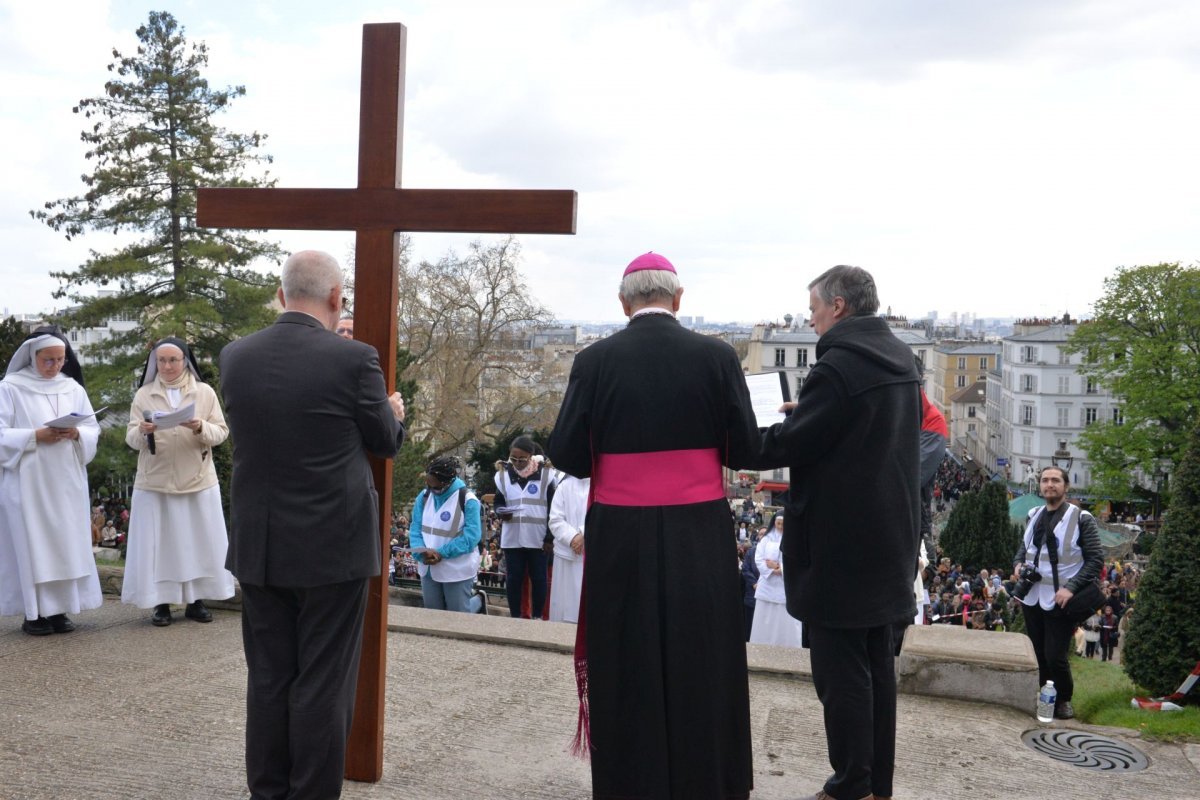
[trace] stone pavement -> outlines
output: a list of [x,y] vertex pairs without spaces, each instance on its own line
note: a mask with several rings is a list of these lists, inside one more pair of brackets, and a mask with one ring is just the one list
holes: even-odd
[[[77,615],[77,632],[35,639],[20,632],[18,618],[0,619],[0,798],[7,800],[243,798],[244,672],[238,612],[217,609],[214,623],[203,625],[177,617],[172,627],[154,629],[147,614],[108,597],[103,608]],[[446,614],[393,607],[388,647],[389,670],[384,776],[379,784],[345,783],[346,800],[443,800],[447,798],[578,800],[590,797],[588,767],[566,753],[577,709],[569,656],[560,650],[573,629],[547,623],[477,617],[470,625],[502,632],[501,640],[526,629],[539,647],[523,647],[434,635]],[[1087,798],[1091,799],[1200,798],[1200,749],[1130,739],[1152,760],[1149,770],[1131,775],[1106,775],[1053,762],[1024,748],[1018,737],[1033,724],[1032,715],[978,703],[900,695],[896,798]],[[755,758],[755,800],[779,800],[815,790],[828,774],[820,709],[809,682],[769,671],[753,673],[750,680]]]

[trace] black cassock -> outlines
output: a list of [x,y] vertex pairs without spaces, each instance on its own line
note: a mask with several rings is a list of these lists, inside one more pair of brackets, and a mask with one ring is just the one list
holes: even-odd
[[594,798],[744,798],[752,788],[752,759],[742,595],[730,509],[725,498],[721,467],[751,464],[760,440],[742,371],[733,349],[721,341],[686,330],[669,314],[635,316],[627,328],[579,352],[547,451],[556,467],[574,476],[592,478],[592,501],[587,515],[584,563],[584,614]]

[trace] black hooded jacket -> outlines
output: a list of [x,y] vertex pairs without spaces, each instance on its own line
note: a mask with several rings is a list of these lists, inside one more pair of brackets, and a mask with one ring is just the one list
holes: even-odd
[[786,420],[763,432],[759,468],[790,467],[791,487],[785,509],[785,528],[782,547],[788,613],[800,620],[834,628],[870,627],[913,619],[915,612],[913,585],[916,572],[920,525],[919,458],[921,411],[918,376],[910,348],[899,341],[882,318],[857,315],[838,322],[817,341],[817,360],[797,397],[797,406]]

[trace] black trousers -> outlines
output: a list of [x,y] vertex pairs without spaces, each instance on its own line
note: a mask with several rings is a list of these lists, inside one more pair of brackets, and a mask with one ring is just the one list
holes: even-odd
[[346,744],[352,720],[367,592],[367,578],[335,584],[304,588],[243,585],[243,641],[248,670],[246,748],[247,783],[253,800],[326,800],[341,796]]
[[1027,634],[1033,645],[1039,668],[1039,685],[1044,685],[1047,680],[1053,680],[1057,693],[1056,703],[1060,704],[1071,700],[1073,696],[1073,679],[1069,661],[1069,652],[1073,643],[1074,631],[1077,626],[1062,614],[1055,611],[1046,611],[1037,605],[1030,606],[1021,603]]
[[855,629],[830,628],[806,622],[804,626],[810,645],[813,682],[823,708],[828,754],[834,773],[825,783],[824,792],[838,800],[856,800],[871,795],[892,797],[895,757],[896,707],[896,684],[892,625]]
[[525,577],[528,573],[531,584],[531,617],[538,620],[542,617],[547,591],[547,555],[542,548],[504,548],[507,570],[507,579],[506,592],[509,605],[511,618],[517,619],[522,617],[522,597]]

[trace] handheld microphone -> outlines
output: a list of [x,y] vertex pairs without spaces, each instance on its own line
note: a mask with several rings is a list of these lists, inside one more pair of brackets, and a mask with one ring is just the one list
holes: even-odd
[[[155,437],[153,432],[146,434],[147,446],[151,455],[156,455]],[[143,410],[143,418],[145,422],[152,422],[153,420],[152,412],[149,410]]]

